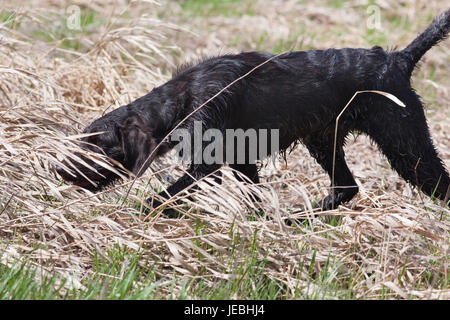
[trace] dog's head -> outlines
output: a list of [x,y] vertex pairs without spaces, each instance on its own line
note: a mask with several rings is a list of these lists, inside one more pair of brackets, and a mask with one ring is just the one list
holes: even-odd
[[[56,166],[56,171],[67,181],[92,191],[100,190],[121,178],[116,171],[127,177],[129,172],[137,176],[141,175],[148,167],[153,159],[161,154],[154,151],[159,142],[155,135],[155,128],[141,116],[132,112],[125,107],[121,107],[96,120],[85,129],[82,133],[93,134],[79,140],[80,146],[88,153],[74,152],[74,157],[65,159],[60,166]],[[116,170],[110,171],[100,159],[95,159],[95,153],[102,154],[109,158],[109,165]],[[64,167],[69,168],[69,173]]]

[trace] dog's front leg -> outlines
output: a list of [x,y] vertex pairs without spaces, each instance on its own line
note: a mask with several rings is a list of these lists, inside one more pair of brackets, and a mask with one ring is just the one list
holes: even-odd
[[[148,198],[146,201],[149,207],[156,209],[165,203],[169,199],[174,196],[175,196],[184,191],[193,191],[198,188],[196,182],[209,175],[213,175],[216,180],[220,181],[221,177],[220,169],[221,165],[217,164],[209,165],[202,164],[200,165],[191,165],[186,174],[181,177],[172,185],[165,190],[158,194],[158,197]],[[177,216],[177,212],[173,209],[168,208],[163,211],[164,214],[170,217]],[[145,208],[144,213],[148,214],[152,211]]]

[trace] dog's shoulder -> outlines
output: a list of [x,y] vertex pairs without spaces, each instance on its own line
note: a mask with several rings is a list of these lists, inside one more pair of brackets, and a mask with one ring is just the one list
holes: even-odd
[[257,52],[251,51],[253,52],[243,52],[235,54],[228,54],[213,56],[205,56],[195,61],[187,62],[180,65],[177,68],[172,74],[172,78],[188,73],[197,72],[205,72],[213,68],[223,69],[232,71],[240,68],[244,65],[257,65],[263,62],[271,57],[273,55],[266,53]]

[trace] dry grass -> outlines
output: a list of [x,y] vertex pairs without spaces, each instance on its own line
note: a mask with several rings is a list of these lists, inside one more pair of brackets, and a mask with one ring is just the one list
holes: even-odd
[[[73,141],[84,126],[93,119],[148,92],[152,87],[163,83],[178,63],[208,55],[240,50],[285,50],[291,48],[369,46],[377,40],[402,47],[429,23],[431,17],[446,8],[443,2],[405,1],[402,7],[395,1],[381,1],[383,31],[367,32],[365,25],[367,4],[363,1],[349,1],[341,8],[332,7],[333,1],[316,1],[315,5],[284,1],[282,6],[270,1],[233,3],[231,13],[225,15],[215,12],[187,14],[178,3],[131,2],[77,1],[83,10],[91,9],[102,13],[80,32],[64,31],[65,6],[53,1],[28,2],[20,8],[13,8],[13,3],[2,6],[16,12],[15,22],[5,21],[0,24],[0,262],[11,266],[13,259],[27,258],[45,272],[57,274],[68,281],[67,286],[83,287],[83,281],[93,272],[94,254],[109,259],[108,251],[118,245],[132,252],[141,251],[143,264],[153,260],[157,276],[163,279],[175,278],[173,293],[182,290],[183,279],[197,279],[213,287],[221,280],[231,279],[253,249],[258,259],[265,262],[264,275],[282,285],[286,297],[304,297],[321,291],[320,297],[331,298],[343,295],[364,299],[381,298],[448,299],[450,292],[448,274],[449,237],[449,209],[410,188],[390,167],[366,137],[359,137],[346,148],[347,157],[361,190],[358,196],[347,205],[311,218],[311,202],[326,195],[329,179],[300,145],[288,157],[288,162],[263,167],[261,186],[247,186],[236,181],[229,170],[225,170],[225,183],[219,186],[204,184],[194,203],[185,200],[186,204],[182,209],[189,219],[164,219],[159,214],[145,217],[137,214],[133,204],[169,184],[182,171],[177,160],[169,156],[155,164],[135,184],[128,181],[96,195],[63,183],[54,171],[54,165],[76,148]],[[415,86],[428,105],[428,116],[433,138],[446,165],[450,159],[450,127],[449,123],[450,85],[448,77],[450,45],[449,41],[429,51],[414,79]],[[289,227],[282,221],[304,205],[310,210],[304,214],[308,223]],[[249,200],[251,188],[263,201],[256,205]],[[267,220],[254,213],[261,210],[272,219]],[[165,288],[161,288],[161,298],[170,293]],[[329,223],[332,217],[343,217],[336,223]],[[318,281],[325,268],[326,278]]]

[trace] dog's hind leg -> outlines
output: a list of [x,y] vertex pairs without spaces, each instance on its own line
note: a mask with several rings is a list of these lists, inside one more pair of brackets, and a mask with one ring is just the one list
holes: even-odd
[[343,138],[338,141],[336,148],[336,154],[334,166],[334,180],[333,177],[333,143],[334,139],[330,136],[329,139],[322,139],[308,140],[306,145],[310,153],[328,174],[331,181],[331,193],[316,205],[324,210],[329,210],[338,207],[339,204],[349,201],[356,195],[359,189],[355,181],[351,172],[346,164],[344,152],[342,148],[343,142]]
[[442,162],[438,155],[431,139],[422,104],[418,96],[412,92],[397,96],[406,104],[406,108],[402,108],[390,103],[378,103],[374,107],[374,113],[371,114],[365,129],[368,134],[378,145],[381,150],[387,158],[393,168],[398,172],[400,176],[413,185],[418,187],[426,194],[443,200],[448,192],[450,181],[449,174],[445,169]]

